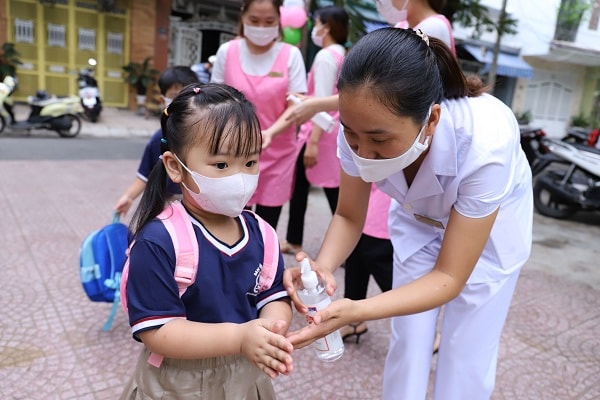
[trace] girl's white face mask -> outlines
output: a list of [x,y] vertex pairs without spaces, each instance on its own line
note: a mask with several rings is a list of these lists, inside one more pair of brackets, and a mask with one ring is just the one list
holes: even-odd
[[257,46],[265,46],[271,43],[276,40],[279,36],[279,26],[267,27],[258,27],[244,24],[244,37]]
[[424,123],[411,147],[404,153],[396,157],[387,159],[368,159],[360,157],[352,150],[351,153],[353,160],[359,171],[360,177],[366,182],[377,182],[387,178],[392,175],[403,170],[417,160],[422,153],[428,148],[428,144],[429,138],[427,137],[424,143],[420,143],[420,139],[429,119],[431,112],[430,108]]
[[224,215],[234,218],[240,215],[257,188],[259,174],[251,174],[239,173],[221,178],[212,178],[204,176],[196,172],[192,171],[180,161],[174,153],[174,157],[191,176],[199,190],[198,194],[191,190],[182,182],[183,185],[198,207],[206,211],[216,214]]

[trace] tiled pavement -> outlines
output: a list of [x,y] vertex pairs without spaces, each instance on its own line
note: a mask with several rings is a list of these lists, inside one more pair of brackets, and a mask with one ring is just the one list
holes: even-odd
[[[107,333],[100,330],[111,305],[88,302],[81,288],[78,275],[78,249],[83,236],[109,221],[112,206],[121,192],[129,183],[137,166],[137,159],[105,160],[15,160],[2,153],[3,140],[0,136],[0,208],[2,215],[0,226],[0,399],[116,399],[133,366],[140,346],[131,339],[124,313],[119,312],[112,328]],[[573,221],[552,220],[535,215],[533,254],[520,279],[502,338],[494,399],[600,399],[600,272],[599,257],[600,216],[584,215]],[[389,332],[387,320],[369,323],[369,331],[358,344],[348,343],[343,358],[332,364],[319,362],[308,348],[295,352],[295,370],[292,376],[275,379],[275,387],[280,399],[380,399],[381,379]],[[82,136],[148,136],[158,125],[158,120],[147,120],[127,111],[106,110],[100,125],[85,124]],[[319,189],[311,192],[305,249],[315,255],[329,215],[325,199]],[[285,210],[278,230],[282,235],[286,224]],[[343,284],[341,268],[338,272],[338,283]],[[376,285],[371,284],[370,294],[377,293]],[[303,321],[296,317],[294,324],[298,327]]]

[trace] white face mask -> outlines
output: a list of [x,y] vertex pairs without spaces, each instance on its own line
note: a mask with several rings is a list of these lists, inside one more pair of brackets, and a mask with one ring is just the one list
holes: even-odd
[[312,28],[311,34],[311,38],[316,47],[323,47],[324,35],[320,36],[317,35],[318,30],[316,26]]
[[171,104],[173,100],[170,98],[163,96],[162,97],[162,98],[165,104],[165,108],[168,108],[170,104]]
[[424,124],[420,130],[412,146],[404,153],[396,157],[387,159],[368,159],[360,157],[353,150],[351,153],[353,160],[359,171],[360,177],[366,182],[377,182],[387,178],[392,175],[403,170],[417,160],[422,153],[428,148],[428,136],[425,140],[425,143],[420,143],[420,139],[430,117],[431,107]]
[[196,193],[191,190],[182,182],[182,184],[190,195],[198,207],[211,213],[225,215],[233,218],[239,216],[257,188],[259,174],[251,174],[239,173],[221,178],[214,178],[206,177],[196,172],[192,171],[180,161],[178,157],[174,155],[176,159],[191,176],[200,192]]
[[376,7],[379,14],[391,25],[395,25],[401,22],[406,21],[407,17],[407,12],[406,10],[409,0],[405,0],[404,4],[401,10],[400,10],[393,6],[392,0],[375,0]]
[[257,46],[265,46],[271,43],[279,37],[279,26],[267,27],[257,27],[245,24],[244,25],[244,37]]

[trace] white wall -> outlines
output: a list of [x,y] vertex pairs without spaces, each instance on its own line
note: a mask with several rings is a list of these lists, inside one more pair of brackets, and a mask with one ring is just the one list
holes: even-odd
[[[521,55],[538,55],[548,53],[555,29],[556,21],[560,0],[508,0],[506,11],[514,18],[518,20],[517,33],[514,35],[504,35],[501,44],[521,49]],[[459,38],[469,38],[473,32],[473,28],[468,28],[455,26],[455,35]],[[502,5],[502,0],[482,0],[481,4],[498,11]],[[496,38],[496,32],[484,33],[479,39],[491,42],[495,42]]]

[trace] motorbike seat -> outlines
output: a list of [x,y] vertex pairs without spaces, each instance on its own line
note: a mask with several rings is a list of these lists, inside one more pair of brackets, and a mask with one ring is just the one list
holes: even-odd
[[27,102],[31,105],[44,107],[45,106],[60,101],[57,97],[53,96],[50,96],[46,98],[40,98],[37,96],[29,96]]
[[576,143],[571,143],[571,145],[572,145],[578,149],[578,150],[592,153],[600,155],[600,149],[598,149],[592,146],[586,144]]

